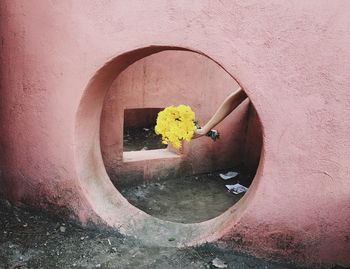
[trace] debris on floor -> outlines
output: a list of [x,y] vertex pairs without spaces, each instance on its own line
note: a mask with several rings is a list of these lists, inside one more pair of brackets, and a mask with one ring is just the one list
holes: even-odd
[[226,180],[236,177],[239,173],[234,171],[230,171],[225,174],[221,174],[220,172],[220,177],[225,180]]
[[170,177],[157,182],[150,182],[146,184],[132,185],[127,185],[119,188],[122,194],[130,203],[149,214],[161,219],[181,223],[193,223],[205,221],[218,216],[236,203],[242,197],[233,195],[227,192],[222,180],[219,179],[218,173],[210,173],[183,177]]
[[238,183],[237,184],[229,185],[225,185],[229,191],[233,193],[234,194],[239,194],[245,192],[249,191],[248,190],[248,188]]

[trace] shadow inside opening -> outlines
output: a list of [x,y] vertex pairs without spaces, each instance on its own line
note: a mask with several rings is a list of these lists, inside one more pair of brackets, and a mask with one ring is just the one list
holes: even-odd
[[[155,111],[151,113],[151,121],[144,122],[149,106],[158,109],[174,104],[185,103],[191,105],[204,123],[215,110],[231,89],[236,89],[239,85],[229,74],[209,58],[192,52],[178,51],[165,51],[144,58],[132,64],[116,78],[105,98],[101,121],[101,150],[107,173],[119,192],[133,205],[143,211],[159,219],[179,223],[199,223],[219,216],[242,198],[244,194],[231,194],[225,186],[239,183],[249,188],[255,175],[259,162],[262,143],[261,125],[253,105],[246,101],[240,107],[239,111],[236,111],[224,120],[226,125],[219,127],[219,131],[224,130],[222,138],[217,144],[211,145],[204,140],[209,138],[200,138],[200,143],[195,143],[187,156],[165,159],[163,155],[159,158],[125,161],[122,152],[133,151],[141,151],[143,157],[147,151],[158,148],[160,140],[156,141],[154,133]],[[229,180],[224,180],[218,175],[229,171],[239,172],[237,176]],[[218,92],[213,92],[212,88],[218,88]],[[221,148],[216,153],[215,148]],[[201,143],[206,147],[200,147]]]

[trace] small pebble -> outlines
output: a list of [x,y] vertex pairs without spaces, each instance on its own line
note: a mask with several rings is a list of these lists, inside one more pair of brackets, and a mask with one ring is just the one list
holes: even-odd
[[3,201],[5,202],[6,207],[11,208],[11,203],[7,200]]
[[60,228],[60,232],[64,233],[66,231],[66,227],[62,226]]
[[97,265],[94,267],[99,268],[101,267],[101,264],[95,264]]

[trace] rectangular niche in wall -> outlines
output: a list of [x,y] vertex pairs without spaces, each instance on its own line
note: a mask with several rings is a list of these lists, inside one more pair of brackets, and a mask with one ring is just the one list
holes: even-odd
[[124,118],[123,141],[123,152],[135,151],[150,150],[159,149],[163,149],[167,147],[167,145],[162,144],[161,137],[155,134],[154,128],[156,124],[157,115],[159,111],[163,110],[163,108],[137,108],[133,109],[124,109]]

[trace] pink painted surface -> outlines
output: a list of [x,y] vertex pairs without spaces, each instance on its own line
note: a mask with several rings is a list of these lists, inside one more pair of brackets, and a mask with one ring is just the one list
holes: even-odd
[[[123,142],[124,110],[142,108],[162,108],[172,105],[186,104],[190,106],[196,114],[196,119],[203,124],[207,122],[228,94],[239,88],[237,82],[223,69],[213,61],[202,55],[186,51],[165,51],[144,58],[131,65],[117,77],[106,95],[101,118],[101,150],[108,174],[113,181],[126,183],[137,175],[137,179],[149,180],[165,177],[169,174],[173,176],[181,174],[182,176],[214,171],[231,168],[243,162],[247,125],[247,115],[248,102],[243,103],[235,112],[230,115],[217,127],[220,131],[221,139],[216,142],[204,138],[192,141],[177,162],[171,159],[161,161],[162,165],[159,165],[159,161],[134,161],[132,166],[123,160]],[[254,152],[247,151],[247,155],[253,154],[259,158],[261,146]],[[153,151],[139,152],[145,157],[148,153],[154,157]],[[147,113],[142,116],[147,120]],[[155,125],[155,120],[149,124]],[[162,160],[162,153],[158,157]],[[134,120],[139,121],[134,116]]]
[[[193,2],[153,1],[144,6],[137,1],[113,1],[109,2],[83,1],[11,1],[0,1],[1,53],[1,105],[1,194],[16,203],[49,210],[75,218],[83,223],[91,221],[97,224],[113,226],[123,233],[142,235],[141,230],[153,237],[139,239],[155,244],[167,244],[160,240],[175,231],[180,231],[175,236],[187,244],[218,240],[233,242],[237,248],[262,256],[288,259],[303,264],[338,264],[350,266],[350,198],[349,170],[350,148],[350,97],[349,93],[350,69],[350,2],[318,0],[302,1],[201,1]],[[241,83],[253,102],[263,125],[264,150],[256,178],[247,195],[235,206],[217,218],[200,224],[185,225],[163,222],[135,209],[112,186],[104,169],[99,142],[100,117],[105,94],[117,75],[134,61],[167,48],[153,47],[125,54],[129,51],[151,45],[166,45],[192,49],[204,53],[219,63]]]

